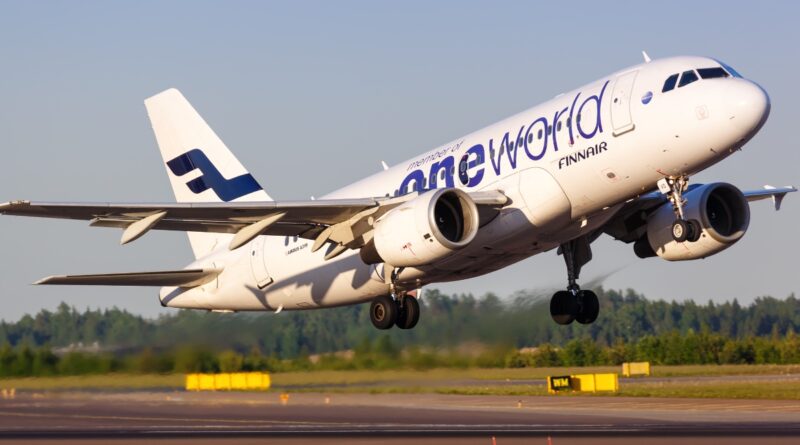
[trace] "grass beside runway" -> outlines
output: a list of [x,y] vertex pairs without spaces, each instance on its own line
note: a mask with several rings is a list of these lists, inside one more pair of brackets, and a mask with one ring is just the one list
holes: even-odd
[[[399,381],[478,380],[519,380],[544,379],[548,376],[557,375],[599,373],[621,373],[621,366],[607,366],[603,367],[554,367],[532,368],[478,368],[456,369],[451,368],[420,371],[414,370],[360,370],[292,372],[273,374],[273,383],[278,386],[329,385],[351,385]],[[800,365],[679,365],[675,366],[652,366],[652,377],[736,376],[800,374]]]
[[[621,382],[620,391],[616,393],[603,392],[593,393],[583,393],[565,392],[558,395],[572,397],[599,396],[684,398],[756,399],[777,400],[800,400],[800,380],[788,382],[765,382],[761,383],[745,382],[706,382],[702,384],[686,382],[670,382],[656,383],[634,382]],[[435,388],[433,392],[441,394],[470,395],[544,396],[549,394],[544,386],[515,385],[499,387],[476,387],[460,386]],[[387,392],[392,392],[393,388],[387,388]],[[397,388],[393,391],[401,392]]]
[[185,376],[181,374],[106,374],[100,375],[12,378],[0,379],[0,389],[9,388],[14,388],[18,390],[65,390],[84,389],[113,390],[132,389],[137,390],[176,389],[183,388]]
[[[535,396],[547,394],[545,386],[541,382],[549,375],[620,372],[620,367],[590,367],[584,368],[450,369],[437,369],[425,371],[405,370],[310,371],[306,372],[277,373],[272,375],[273,391],[349,393],[426,393],[480,395],[522,395]],[[746,380],[747,376],[800,374],[800,366],[796,365],[694,365],[690,366],[653,366],[653,377],[666,377],[671,379],[655,381],[647,378],[621,379],[619,396],[779,399],[800,400],[800,376],[773,380]],[[34,391],[73,390],[182,390],[184,383],[183,374],[142,375],[110,374],[102,375],[0,379],[0,388]],[[705,377],[702,381],[691,377]]]

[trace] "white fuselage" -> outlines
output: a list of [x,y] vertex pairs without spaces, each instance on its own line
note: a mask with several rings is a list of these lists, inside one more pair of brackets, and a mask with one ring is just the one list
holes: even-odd
[[[511,201],[498,216],[481,228],[475,240],[446,259],[422,268],[404,268],[398,278],[411,289],[435,282],[452,281],[489,273],[598,229],[627,201],[655,189],[659,178],[698,172],[726,157],[754,136],[767,117],[769,102],[765,92],[753,82],[737,77],[703,79],[662,94],[662,86],[670,75],[693,69],[721,66],[716,60],[698,57],[681,57],[659,60],[625,69],[430,151],[329,194],[325,198],[379,197],[452,186],[469,192],[500,189]],[[389,292],[381,265],[366,265],[354,250],[326,262],[324,249],[311,253],[311,241],[302,238],[261,236],[249,244],[231,252],[224,246],[189,266],[225,268],[215,281],[177,294],[174,288],[162,288],[161,299],[165,306],[233,310],[303,309],[360,303]]]

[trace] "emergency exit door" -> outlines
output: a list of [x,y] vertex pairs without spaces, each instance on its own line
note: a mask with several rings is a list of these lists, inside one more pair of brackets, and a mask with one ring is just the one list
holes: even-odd
[[632,71],[618,76],[613,87],[611,105],[611,119],[613,130],[613,135],[618,136],[633,130],[635,126],[631,115],[632,95],[635,81],[638,71]]
[[266,264],[265,250],[266,236],[258,236],[254,241],[250,243],[250,251],[251,268],[256,282],[259,289],[263,289],[274,281],[268,272]]

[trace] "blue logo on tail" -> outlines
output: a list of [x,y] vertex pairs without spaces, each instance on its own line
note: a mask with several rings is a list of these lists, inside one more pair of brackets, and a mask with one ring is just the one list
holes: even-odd
[[177,176],[182,176],[196,169],[200,170],[202,175],[186,183],[190,190],[197,195],[211,188],[222,201],[228,202],[263,189],[250,174],[245,174],[229,179],[224,178],[220,172],[200,149],[195,148],[167,162],[169,169]]

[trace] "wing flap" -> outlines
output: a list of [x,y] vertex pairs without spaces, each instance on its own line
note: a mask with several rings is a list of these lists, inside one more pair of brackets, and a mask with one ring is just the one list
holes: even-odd
[[[266,228],[261,234],[276,236],[299,236],[313,240],[327,227],[355,219],[367,213],[375,217],[416,196],[416,193],[393,198],[338,199],[282,202],[278,201],[221,203],[60,203],[17,201],[0,204],[0,214],[19,216],[85,220],[95,227],[111,227],[125,230],[151,217],[139,230],[131,230],[130,234],[142,236],[147,230],[162,230],[223,233],[236,234],[246,227],[283,213],[279,221]],[[508,198],[499,191],[470,192],[470,195],[482,210],[482,222],[494,216],[499,208],[507,204]]]
[[164,286],[195,287],[212,281],[221,273],[222,269],[187,269],[183,270],[144,272],[77,275],[59,275],[46,277],[34,283],[38,285],[94,285],[117,286]]
[[374,199],[331,199],[333,200],[291,201],[284,202],[272,201],[257,202],[213,203],[60,203],[16,201],[0,204],[0,214],[19,216],[59,218],[64,219],[91,220],[96,218],[113,217],[135,221],[162,211],[166,211],[165,219],[221,221],[249,224],[259,221],[270,215],[286,211],[286,220],[295,222],[300,221],[319,224],[334,224],[353,216],[366,208],[376,206],[380,203]]
[[[105,203],[57,203],[16,201],[0,204],[0,214],[21,216],[88,220],[93,227],[111,227],[123,229],[122,243],[130,242],[142,236],[150,230],[164,230],[235,234],[234,242],[229,243],[231,250],[259,235],[282,236],[296,236],[316,240],[319,246],[329,241],[355,249],[360,248],[368,239],[374,220],[403,203],[415,198],[419,194],[415,192],[398,197],[352,199],[337,199],[283,202],[274,201],[254,202],[170,203],[139,203],[127,204]],[[498,215],[502,207],[508,204],[509,200],[501,191],[478,191],[469,194],[479,208],[480,226],[484,225]]]

